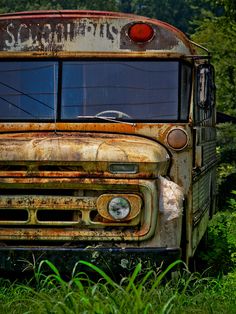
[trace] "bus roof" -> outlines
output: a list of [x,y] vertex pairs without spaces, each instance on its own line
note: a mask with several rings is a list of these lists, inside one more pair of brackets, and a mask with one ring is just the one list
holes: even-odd
[[[27,55],[34,52],[51,54],[70,53],[94,53],[98,52],[111,53],[120,53],[124,54],[134,52],[141,55],[146,54],[160,54],[164,56],[177,55],[192,55],[196,53],[191,43],[185,35],[178,29],[168,24],[161,21],[141,16],[116,12],[77,10],[53,10],[49,11],[34,11],[10,13],[0,15],[0,52],[1,56],[13,52],[23,53],[27,51]],[[134,24],[144,24],[150,26],[153,31],[153,36],[145,42],[136,41],[130,38],[129,31]]]

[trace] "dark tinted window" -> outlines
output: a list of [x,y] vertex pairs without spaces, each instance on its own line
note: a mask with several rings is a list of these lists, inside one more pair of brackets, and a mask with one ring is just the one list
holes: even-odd
[[[78,117],[88,116],[92,117],[102,112],[102,116],[114,117],[114,112],[120,112],[125,114],[115,116],[119,118],[142,120],[186,120],[188,116],[188,110],[190,97],[191,68],[176,61],[97,61],[63,61],[60,65],[55,61],[4,61],[0,62],[0,120],[18,121],[39,120],[43,121],[59,119],[79,121]],[[181,77],[182,88],[179,88],[179,77]],[[62,86],[61,93],[58,93],[58,86]],[[181,95],[181,108],[178,100]],[[57,99],[60,94],[62,99]]]
[[[93,116],[101,112],[113,110],[122,112],[134,119],[174,120],[178,119],[178,62],[148,61],[133,61],[129,62],[121,61],[96,61],[76,62],[64,62],[62,71],[63,75],[62,84],[62,119],[74,119],[78,116]],[[111,114],[103,114],[108,116]]]
[[53,119],[55,115],[57,101],[58,67],[56,62],[45,62],[33,61],[31,62],[0,62],[0,119],[15,120]]

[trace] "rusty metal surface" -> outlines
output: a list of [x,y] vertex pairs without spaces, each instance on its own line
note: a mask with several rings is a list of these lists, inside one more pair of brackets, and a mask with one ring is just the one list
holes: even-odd
[[21,52],[23,51],[18,52],[10,51],[0,51],[0,59],[12,59],[17,58],[21,59],[32,58],[36,59],[43,58],[47,59],[48,58],[52,58],[65,59],[78,60],[78,58],[83,59],[105,59],[109,60],[130,58],[131,59],[139,58],[146,59],[150,58],[155,59],[167,59],[165,58],[174,59],[185,59],[184,53],[168,52],[170,51],[164,52],[144,51],[134,52],[136,51],[116,52],[81,52],[77,51],[73,52],[67,51],[52,51],[54,52],[46,51],[35,51],[31,52],[29,51]]
[[[64,132],[68,133],[73,131],[73,138],[77,134],[81,134],[91,132],[91,134],[113,134],[118,139],[121,135],[123,140],[127,137],[123,134],[135,135],[139,137],[130,137],[135,139],[135,142],[140,141],[145,144],[144,137],[154,140],[152,146],[155,147],[155,151],[159,149],[157,143],[164,147],[168,146],[166,142],[168,132],[174,127],[182,128],[188,135],[189,139],[188,146],[182,151],[175,152],[168,147],[168,153],[171,157],[170,168],[170,175],[173,181],[177,183],[184,188],[186,196],[191,185],[192,175],[190,169],[192,166],[192,128],[188,124],[178,123],[167,124],[161,123],[153,123],[151,124],[139,123],[135,126],[127,124],[111,123],[23,123],[0,123],[0,141],[5,144],[5,150],[7,150],[8,138],[16,138],[14,141],[19,144],[16,139],[25,138],[25,143],[27,143],[27,134],[34,133],[36,137],[40,137],[40,133],[51,131],[55,138],[57,133]],[[87,171],[86,177],[101,176],[110,177],[111,173],[107,172],[108,164],[106,161],[108,157],[106,156],[102,163],[97,160],[97,167],[94,166],[92,162],[82,164],[77,161],[76,165],[67,160],[66,165],[74,167],[77,165],[78,168],[71,171],[52,171],[51,174],[60,177],[70,177],[83,176],[83,168]],[[130,178],[134,177],[138,178],[145,177],[150,177],[150,174],[164,174],[166,170],[166,166],[162,165],[158,170],[155,166],[156,159],[153,164],[150,159],[148,165],[142,163],[142,158],[137,156],[137,158],[140,162],[139,172],[135,174],[127,174],[126,176]],[[27,167],[29,176],[47,177],[49,172],[38,171],[37,170],[38,163],[34,160],[35,169]],[[7,171],[6,163],[1,156],[1,163],[5,168],[0,167],[1,175],[10,177],[14,171]],[[18,170],[14,172],[14,177],[26,175],[26,168],[23,172]],[[21,161],[13,158],[15,165],[22,165]],[[46,163],[49,171],[50,167],[56,165],[52,160],[50,165]],[[116,174],[115,177],[118,178],[124,177],[124,174]],[[57,166],[62,166],[61,162],[57,161]],[[126,146],[128,148],[129,139]],[[134,146],[131,150],[136,150]],[[170,163],[166,159],[166,164]],[[88,171],[90,169],[94,170],[92,172]],[[26,161],[22,164],[26,165]],[[10,159],[8,162],[11,165]],[[108,149],[111,151],[112,147]],[[17,157],[18,152],[15,153]],[[41,159],[42,165],[44,163]],[[145,154],[149,154],[147,151]],[[30,137],[28,140],[30,142]]]
[[50,178],[57,176],[63,177],[90,176],[111,176],[112,174],[109,170],[109,165],[113,163],[119,164],[129,163],[137,165],[137,173],[129,174],[129,177],[155,177],[166,174],[169,164],[170,157],[166,149],[154,141],[140,137],[128,135],[121,135],[97,133],[70,133],[55,132],[51,133],[41,133],[11,134],[0,135],[0,177],[15,176],[38,177],[45,176]]
[[87,197],[85,198],[69,196],[36,196],[28,195],[18,196],[20,195],[9,196],[1,195],[0,202],[0,209],[49,209],[53,210],[54,208],[64,210],[68,205],[71,210],[75,209],[85,210],[96,209],[96,197]]
[[[1,178],[0,183],[1,193],[5,192],[0,204],[2,209],[14,210],[14,214],[17,216],[16,210],[20,211],[23,207],[29,212],[32,218],[21,224],[21,228],[15,228],[13,219],[5,222],[8,226],[7,228],[0,227],[0,237],[1,241],[8,240],[44,240],[51,241],[55,240],[72,241],[80,240],[105,241],[133,241],[149,239],[153,235],[157,221],[157,205],[158,207],[156,188],[156,182],[151,180],[136,180],[94,179],[63,179],[55,178],[50,180],[33,178],[34,179],[20,178],[15,179],[7,178]],[[61,197],[62,192],[71,189],[75,189],[71,192],[88,191],[99,191],[100,195],[112,190],[121,195],[131,194],[142,195],[143,201],[141,214],[128,221],[104,221],[96,217],[92,218],[90,214],[97,206],[93,197]],[[80,210],[81,214],[80,220],[77,225],[71,224],[69,229],[68,222],[57,227],[49,224],[49,221],[44,223],[49,227],[40,227],[39,221],[36,218],[37,211],[46,208],[52,210],[59,209],[63,212],[63,204],[65,213],[69,209]],[[15,186],[14,196],[7,193]],[[49,194],[55,191],[58,193],[59,197],[54,197]],[[42,187],[47,189],[46,195],[42,196]],[[71,209],[69,205],[65,206],[65,202],[71,202]],[[32,195],[27,194],[29,190],[34,192]],[[132,196],[130,199],[132,207]],[[0,220],[2,214],[0,209]],[[109,229],[104,228],[109,226]]]
[[[155,162],[143,163],[144,167],[142,169],[142,162],[139,163],[139,172],[135,174],[111,174],[106,171],[108,164],[106,163],[97,162],[97,170],[93,162],[84,162],[83,166],[89,166],[85,171],[58,171],[34,171],[42,161],[34,161],[30,160],[29,164],[33,164],[37,167],[28,168],[28,177],[26,176],[27,172],[1,170],[0,188],[7,192],[8,189],[30,189],[39,190],[43,188],[58,190],[58,195],[69,189],[73,189],[82,190],[89,186],[92,189],[102,189],[108,191],[112,190],[119,194],[124,188],[127,193],[137,193],[142,187],[138,178],[148,178],[150,172],[154,171],[153,174],[161,170],[155,169]],[[105,139],[110,133],[114,134],[117,139],[121,136],[125,139],[133,138],[146,144],[151,141],[151,146],[147,145],[146,149],[152,147],[166,146],[166,137],[171,128],[179,127],[183,128],[191,139],[191,128],[185,124],[137,124],[136,126],[113,123],[65,123],[47,124],[27,123],[23,124],[17,123],[5,123],[1,125],[1,134],[0,138],[7,144],[7,138],[21,139],[23,134],[25,141],[28,137],[24,134],[36,134],[41,131],[38,135],[37,139],[42,136],[42,132],[46,132],[56,137],[59,131],[69,133],[74,130],[72,138],[79,134],[91,132],[97,137],[103,132]],[[90,241],[110,241],[111,238],[115,241],[122,241],[123,245],[132,241],[142,240],[143,246],[157,246],[164,242],[160,233],[160,219],[158,210],[157,191],[157,186],[154,184],[151,189],[153,196],[145,201],[146,215],[151,215],[153,222],[144,223],[141,230],[124,230],[123,233],[117,230],[107,233],[100,228],[96,229],[96,232],[89,230],[78,230],[67,233],[62,230],[57,230],[58,239],[69,241],[78,239]],[[191,151],[192,144],[190,139],[188,146],[183,151],[177,152],[169,150],[168,153],[171,157],[170,172],[171,179],[184,188],[184,194],[188,195],[191,184]],[[25,239],[34,240],[41,239],[49,241],[57,238],[54,232],[50,237],[50,230],[41,230],[38,235],[37,230],[23,230],[21,234],[20,230],[11,229],[7,235],[2,231],[0,237],[3,241],[9,239],[15,240],[20,239]],[[14,160],[8,166],[16,165],[18,161]],[[62,166],[63,162],[52,162],[53,165],[58,164]],[[137,156],[137,160],[141,161],[141,156]],[[110,177],[109,184],[105,178]],[[130,143],[129,140],[126,142],[128,147]],[[104,154],[105,160],[107,159],[106,153]],[[21,131],[16,135],[16,130]],[[166,166],[161,169],[166,171]],[[94,171],[87,171],[92,168]],[[155,235],[152,239],[150,235]],[[96,175],[100,178],[95,179]],[[132,176],[137,178],[135,181]],[[123,134],[129,134],[128,137]],[[145,154],[150,155],[147,151]],[[78,163],[77,166],[83,165]],[[169,164],[168,160],[165,164]]]
[[[34,133],[5,135],[1,135],[0,140],[0,160],[15,161],[20,160],[51,161],[85,161],[92,162],[96,161],[123,162],[144,162],[149,163],[156,162],[165,163],[168,159],[168,155],[166,149],[153,141],[140,137],[128,135],[122,135],[95,133],[64,133],[60,132],[54,133],[38,133]],[[12,143],[9,148],[9,141]]]
[[[38,13],[34,12],[30,13],[9,14],[0,16],[0,50],[5,51],[49,51],[53,52],[62,51],[108,51],[158,51],[164,51],[175,52],[188,55],[194,52],[189,41],[184,34],[175,28],[165,23],[139,16],[122,14],[97,12],[75,11],[69,11],[65,12],[61,11],[43,12]],[[133,22],[144,22],[149,24],[153,27],[155,35],[153,40],[149,41],[142,45],[132,42],[127,35],[127,30]]]
[[183,127],[185,130],[192,123],[179,123],[175,122],[171,123],[142,123],[142,122],[135,124],[109,123],[82,123],[84,122],[76,123],[64,123],[60,122],[52,123],[43,123],[37,122],[31,122],[27,123],[15,122],[0,122],[0,134],[18,132],[28,132],[32,131],[36,132],[49,131],[66,131],[97,132],[125,134],[137,134],[146,136],[154,138],[160,138],[161,142],[166,136],[166,133],[173,127]]
[[[71,196],[29,195],[1,195],[0,202],[0,225],[26,225],[37,226],[40,228],[41,225],[53,226],[57,225],[64,226],[75,226],[79,228],[86,226],[90,228],[96,228],[110,226],[116,227],[125,226],[137,226],[140,222],[140,217],[136,219],[141,209],[141,201],[140,196],[129,194],[102,194],[99,198],[86,196],[82,197]],[[118,196],[123,197],[129,200],[132,205],[130,215],[120,223],[120,221],[116,221],[112,219],[107,210],[107,206],[108,202],[107,198],[111,199]],[[102,207],[101,206],[101,199],[103,200]],[[22,219],[23,213],[25,218],[24,220]],[[93,211],[95,214],[91,215]],[[104,216],[106,220],[103,219]]]

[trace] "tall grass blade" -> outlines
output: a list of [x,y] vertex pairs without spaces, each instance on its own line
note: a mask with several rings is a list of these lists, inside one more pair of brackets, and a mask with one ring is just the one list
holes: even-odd
[[172,308],[173,308],[173,304],[171,304],[174,299],[176,298],[176,294],[174,294],[166,303],[163,307],[160,312],[160,314],[169,314]]
[[121,290],[123,289],[111,279],[103,270],[96,266],[86,261],[80,260],[79,263],[87,266],[92,269],[96,272],[103,278],[105,279],[107,283],[109,283],[112,287],[117,288]]
[[126,292],[130,292],[129,291],[131,287],[131,286],[135,287],[134,284],[134,282],[140,272],[142,267],[141,263],[138,263],[133,272],[131,277],[129,281],[129,283],[126,289],[125,288]]
[[150,290],[150,295],[155,290],[162,280],[170,270],[172,270],[176,265],[180,264],[184,264],[184,262],[180,260],[178,260],[176,261],[171,264],[161,273],[158,276],[156,280],[152,286],[152,288]]

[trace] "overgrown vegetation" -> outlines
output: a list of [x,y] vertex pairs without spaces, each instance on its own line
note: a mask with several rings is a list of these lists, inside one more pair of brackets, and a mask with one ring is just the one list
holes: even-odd
[[[232,272],[225,277],[220,279],[215,279],[205,278],[197,274],[192,274],[185,272],[180,279],[169,281],[165,284],[162,282],[166,274],[181,262],[177,261],[171,265],[164,271],[143,270],[140,263],[137,265],[133,273],[129,278],[123,278],[119,284],[114,281],[94,265],[81,261],[80,263],[85,264],[99,274],[101,278],[98,282],[94,282],[85,274],[74,271],[70,280],[66,281],[61,277],[56,267],[48,261],[43,261],[35,273],[35,282],[24,284],[10,283],[10,281],[2,281],[0,285],[0,312],[3,314],[16,313],[95,313],[99,314],[114,313],[129,313],[133,314],[138,313],[208,313],[235,313],[236,309],[236,273]],[[41,271],[42,263],[46,263],[51,269],[53,273],[46,276]]]
[[216,128],[218,129],[217,142],[218,148],[217,146],[217,151],[219,160],[218,173],[219,197],[219,208],[221,211],[227,209],[231,203],[231,210],[232,208],[232,203],[231,199],[235,198],[234,194],[231,193],[233,189],[236,189],[236,125],[229,123],[225,123],[220,125]]
[[[205,269],[205,273],[212,276],[221,276],[222,274],[226,274],[234,269],[236,265],[236,206],[234,205],[234,211],[228,210],[217,213],[209,224],[208,231],[207,239],[202,240],[206,242],[198,252],[197,260],[199,264],[199,270],[204,271]],[[231,199],[232,203],[236,200]]]

